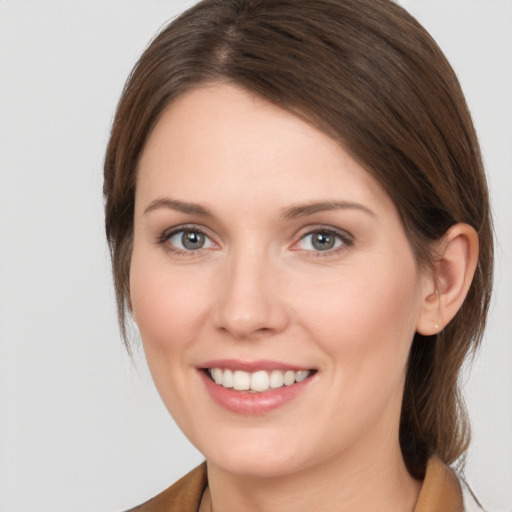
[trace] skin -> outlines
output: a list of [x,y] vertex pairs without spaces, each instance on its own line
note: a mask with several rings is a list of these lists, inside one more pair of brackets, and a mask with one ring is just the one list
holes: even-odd
[[[412,511],[421,485],[406,472],[398,443],[398,427],[407,359],[415,330],[429,333],[439,321],[435,279],[419,270],[395,206],[381,186],[335,141],[290,113],[230,84],[207,84],[183,94],[166,109],[147,142],[140,161],[136,197],[130,291],[133,316],[139,328],[150,370],[165,405],[192,443],[205,455],[208,463],[209,491],[204,507],[219,511],[306,511],[317,510]],[[270,360],[317,370],[307,387],[289,403],[262,415],[243,415],[228,411],[212,401],[198,370],[205,361],[230,358],[243,361]],[[180,245],[181,235],[165,240],[170,229],[184,226],[207,234],[204,248],[186,251]],[[342,234],[334,249],[322,252],[312,247],[310,233],[325,229]],[[344,207],[313,212],[297,206],[343,201]],[[197,204],[210,213],[204,216],[197,207],[185,213],[163,199]],[[454,235],[462,252],[467,252],[459,234]]]

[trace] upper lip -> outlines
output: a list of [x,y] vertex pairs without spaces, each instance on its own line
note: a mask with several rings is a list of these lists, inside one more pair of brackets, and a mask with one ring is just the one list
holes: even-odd
[[279,370],[285,371],[289,370],[296,371],[312,370],[312,368],[278,361],[266,360],[245,361],[230,359],[219,359],[205,362],[198,366],[199,368],[204,369],[214,368],[229,369],[234,371],[239,370],[245,371],[251,373],[260,370],[264,370],[268,371]]

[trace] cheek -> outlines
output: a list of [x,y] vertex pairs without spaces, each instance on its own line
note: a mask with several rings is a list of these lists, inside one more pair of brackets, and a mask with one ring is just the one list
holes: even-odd
[[191,282],[187,277],[187,273],[178,271],[171,272],[164,258],[145,253],[135,248],[132,259],[130,280],[133,317],[139,331],[146,359],[155,385],[164,403],[171,414],[185,432],[191,431],[190,421],[195,416],[188,412],[189,383],[191,378],[195,378],[194,359],[197,355],[198,349],[195,345],[201,334],[202,323],[208,307],[201,301],[202,294],[198,293],[197,283]]
[[201,324],[201,319],[206,314],[207,306],[204,302],[204,294],[200,293],[197,287],[197,282],[191,281],[187,278],[187,272],[170,272],[166,265],[157,258],[147,257],[143,251],[134,251],[130,274],[130,287],[133,317],[138,327],[149,360],[152,351],[161,354],[176,350],[192,342],[197,338]]
[[[342,273],[334,280],[330,280],[314,288],[315,292],[306,295],[302,309],[306,327],[331,358],[331,363],[341,368],[343,377],[355,381],[370,379],[391,380],[395,382],[403,378],[409,352],[414,334],[419,308],[418,277],[414,261],[401,262],[401,265],[393,264],[366,266],[359,270],[353,267]],[[372,272],[368,272],[367,268],[372,268]]]

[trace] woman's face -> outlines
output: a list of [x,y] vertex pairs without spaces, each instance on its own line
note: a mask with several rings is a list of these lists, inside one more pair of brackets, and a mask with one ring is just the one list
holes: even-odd
[[387,447],[398,450],[398,425],[408,354],[430,280],[419,271],[395,206],[379,184],[337,143],[297,117],[252,94],[230,85],[210,84],[185,93],[167,108],[148,140],[140,161],[136,197],[134,243],[130,277],[131,303],[152,375],[163,401],[183,431],[212,464],[237,474],[273,476],[288,474],[323,464],[336,464],[373,458]]

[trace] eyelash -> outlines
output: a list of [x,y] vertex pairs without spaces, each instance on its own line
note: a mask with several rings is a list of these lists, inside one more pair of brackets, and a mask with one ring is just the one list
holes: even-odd
[[[336,247],[324,250],[310,250],[292,249],[298,251],[302,251],[306,257],[314,258],[315,257],[326,257],[334,255],[354,245],[353,237],[347,232],[330,227],[319,226],[313,229],[309,229],[292,245],[297,245],[307,237],[317,234],[321,234],[336,237],[341,243]],[[193,250],[183,250],[169,244],[169,240],[174,236],[187,232],[199,234],[210,240],[213,245],[216,245],[204,230],[194,225],[183,225],[163,232],[157,239],[157,244],[165,246],[166,250],[178,256],[192,257],[202,255],[204,248]]]
[[[163,245],[167,251],[171,252],[176,255],[179,256],[191,257],[198,256],[203,252],[202,249],[192,250],[183,250],[171,245],[169,241],[172,237],[181,233],[185,233],[187,232],[202,235],[209,240],[211,239],[204,230],[194,225],[183,225],[178,227],[166,230],[158,237],[157,242],[158,245]],[[211,243],[215,245],[214,242]]]
[[[310,228],[304,233],[294,245],[298,244],[309,236],[319,234],[336,237],[341,243],[336,247],[324,250],[303,250],[305,257],[315,258],[322,257],[327,257],[335,255],[349,248],[354,245],[354,239],[349,233],[329,226],[320,226],[312,229]],[[302,249],[295,249],[300,251]]]

